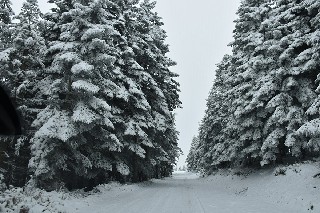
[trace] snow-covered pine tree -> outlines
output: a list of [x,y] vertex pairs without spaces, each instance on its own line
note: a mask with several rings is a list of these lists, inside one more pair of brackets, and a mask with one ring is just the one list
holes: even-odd
[[[154,3],[147,1],[138,6],[138,1],[133,1],[123,2],[119,2],[123,12],[122,16],[117,27],[125,39],[119,46],[122,54],[118,63],[121,70],[131,82],[124,84],[137,89],[133,90],[129,89],[127,93],[130,98],[126,101],[129,106],[123,104],[118,106],[123,112],[119,115],[122,119],[116,119],[121,129],[132,129],[132,124],[134,124],[134,133],[130,134],[118,132],[125,140],[132,142],[125,145],[128,147],[129,154],[133,157],[126,159],[130,166],[132,173],[131,179],[135,181],[149,178],[153,176],[159,176],[165,169],[160,167],[169,168],[170,172],[178,151],[177,144],[177,133],[174,126],[174,118],[170,112],[178,105],[166,97],[171,97],[168,95],[175,94],[178,99],[177,93],[178,89],[173,84],[175,75],[169,71],[168,67],[175,64],[164,56],[168,51],[168,47],[164,44],[165,32],[160,28],[162,24],[159,20],[159,17],[151,11],[154,7]],[[163,86],[171,86],[170,91]],[[170,103],[172,108],[168,109]],[[128,108],[133,110],[128,111]],[[133,162],[131,158],[135,159]]]
[[[178,92],[178,83],[174,81],[175,74],[169,71],[168,67],[174,64],[171,60],[165,57],[168,49],[164,43],[165,33],[160,27],[161,23],[158,16],[151,12],[155,4],[147,2],[143,3],[151,6],[138,5],[139,1],[126,1],[100,0],[98,1],[50,1],[56,3],[57,7],[52,13],[45,15],[45,26],[48,30],[44,34],[49,47],[45,63],[48,67],[46,71],[46,76],[41,84],[50,87],[45,95],[49,97],[49,106],[39,114],[34,126],[39,129],[32,141],[32,157],[30,164],[35,176],[38,185],[47,188],[55,187],[61,183],[65,183],[71,188],[91,185],[110,179],[140,181],[154,177],[158,174],[168,175],[171,171],[179,150],[177,146],[177,133],[172,112],[179,105]],[[74,178],[69,180],[71,174]]]
[[[13,11],[11,7],[11,0],[0,0],[0,66],[1,64],[0,73],[0,87],[5,90],[9,94],[10,92],[7,71],[10,68],[6,66],[9,60],[9,53],[11,51],[6,49],[11,45],[11,33],[10,35],[11,27],[11,20],[13,15],[14,15]],[[14,150],[12,146],[14,138],[4,137],[0,137],[0,175],[3,182],[8,182],[10,174],[9,168],[11,168],[12,163],[8,154],[9,150]],[[6,173],[8,174],[1,174]]]
[[16,18],[19,21],[16,25],[16,36],[13,42],[13,46],[10,57],[13,62],[11,66],[14,68],[13,74],[14,82],[14,95],[24,121],[27,123],[23,125],[25,129],[23,134],[28,134],[27,130],[37,114],[37,109],[44,108],[45,103],[40,96],[44,94],[39,94],[37,83],[42,79],[44,67],[43,61],[46,51],[45,41],[41,34],[42,30],[41,15],[37,0],[26,0],[23,4],[21,11]]
[[[270,18],[263,23],[267,30],[266,33],[268,39],[264,48],[268,50],[266,56],[274,60],[273,64],[268,68],[264,78],[264,83],[256,94],[256,99],[265,100],[266,118],[263,133],[264,137],[261,149],[262,165],[276,161],[281,162],[283,158],[290,154],[290,148],[297,147],[292,150],[295,156],[299,156],[300,148],[296,149],[302,141],[294,137],[294,134],[297,129],[306,120],[305,111],[315,97],[312,87],[312,80],[304,74],[310,71],[303,69],[301,62],[308,48],[304,40],[305,35],[309,32],[306,17],[296,15],[294,11],[303,9],[301,3],[294,1],[276,1],[274,4],[270,13]],[[300,59],[296,57],[300,55]]]
[[161,28],[163,24],[160,18],[156,12],[153,12],[156,2],[146,0],[141,2],[140,6],[138,10],[137,24],[133,48],[136,56],[136,60],[144,69],[144,76],[140,76],[140,82],[142,90],[146,96],[152,111],[152,128],[149,128],[148,135],[150,135],[154,144],[155,149],[149,151],[153,152],[149,161],[156,162],[156,168],[161,170],[163,174],[171,173],[177,156],[180,151],[177,146],[177,137],[178,133],[175,128],[175,119],[172,111],[181,105],[179,98],[179,84],[173,79],[178,76],[178,75],[170,71],[168,67],[175,65],[175,62],[166,57],[166,53],[170,52],[166,43],[165,45],[166,32]]
[[14,32],[12,29],[12,18],[14,14],[13,9],[12,11],[11,4],[12,4],[10,0],[0,0],[0,7],[1,5],[0,12],[0,62],[2,66],[1,65],[0,74],[0,82],[2,87],[6,87],[4,88],[9,92],[11,91],[10,84],[8,81],[9,77],[8,74],[8,70],[9,70],[13,69],[7,65],[9,60],[9,56],[11,49],[7,47],[13,46],[12,45],[12,33]]
[[[247,145],[241,147],[241,155],[242,161],[247,159],[256,158],[255,162],[261,161],[262,165],[277,161],[282,161],[282,158],[289,154],[289,147],[301,147],[300,142],[294,137],[294,133],[297,129],[305,120],[304,112],[316,95],[312,91],[312,81],[309,77],[305,78],[305,73],[309,72],[301,67],[297,68],[297,62],[302,60],[294,60],[297,56],[308,48],[304,49],[300,52],[295,51],[304,45],[304,37],[308,31],[308,17],[296,16],[294,10],[303,11],[302,5],[298,2],[294,1],[268,1],[258,3],[259,8],[262,8],[260,14],[265,14],[255,30],[257,36],[256,45],[250,45],[256,48],[244,52],[244,57],[248,57],[248,62],[237,67],[246,66],[246,68],[241,75],[251,73],[249,78],[244,81],[251,84],[251,88],[245,93],[240,94],[238,102],[244,106],[237,109],[236,114],[239,115],[237,127],[240,127],[239,137],[245,139]],[[241,130],[244,125],[248,125],[246,133]],[[243,101],[245,96],[249,97],[248,102]],[[234,49],[235,53],[238,54],[242,51]],[[252,14],[248,17],[260,17]],[[239,47],[245,47],[241,42]],[[240,39],[242,43],[246,39]],[[304,57],[304,54],[299,57]],[[301,64],[304,66],[305,62]]]
[[[169,71],[168,67],[175,64],[164,55],[168,52],[168,47],[164,44],[165,32],[160,28],[162,24],[159,17],[151,11],[154,7],[154,3],[144,2],[139,6],[137,1],[118,1],[122,12],[116,27],[122,36],[118,46],[121,54],[116,63],[120,69],[119,71],[127,77],[122,80],[122,95],[117,95],[113,98],[121,100],[115,102],[114,112],[116,129],[122,129],[125,131],[117,131],[117,136],[123,140],[125,144],[125,152],[129,157],[125,158],[127,164],[129,164],[131,169],[131,180],[137,181],[156,176],[166,169],[160,167],[164,167],[169,168],[170,172],[177,156],[177,133],[174,127],[174,118],[171,111],[178,105],[168,98],[173,94],[177,95],[178,89],[178,85],[173,85],[175,75]],[[170,90],[168,90],[167,86],[171,86]]]
[[147,129],[149,128],[152,121],[151,112],[151,107],[146,97],[141,88],[140,82],[144,74],[144,69],[138,63],[135,58],[135,54],[132,47],[133,43],[132,38],[136,32],[134,28],[137,15],[137,9],[138,1],[114,1],[114,4],[117,5],[119,13],[115,24],[115,28],[119,34],[117,41],[117,50],[118,54],[115,63],[118,69],[118,91],[112,94],[111,100],[113,104],[112,112],[114,116],[112,120],[117,130],[115,133],[119,139],[124,144],[124,148],[119,158],[129,168],[130,172],[128,178],[134,181],[138,181],[149,178],[150,168],[150,162],[146,159],[148,158],[146,150],[153,147],[151,139],[147,133]]
[[229,142],[233,148],[233,164],[250,164],[259,162],[259,157],[264,115],[262,102],[254,100],[254,95],[261,84],[258,79],[262,77],[268,63],[268,59],[264,57],[263,52],[259,49],[265,40],[265,36],[263,32],[260,28],[263,21],[268,18],[268,12],[270,9],[270,0],[261,1],[253,0],[246,0],[241,3],[238,12],[239,17],[236,21],[236,26],[234,32],[234,42],[232,43],[233,51],[232,59],[235,70],[234,76],[232,80],[234,87],[228,93],[235,98],[233,101],[234,110],[231,114],[235,115],[230,121],[228,125],[229,132],[232,132]]
[[191,146],[189,152],[187,156],[186,162],[187,162],[188,171],[198,172],[200,170],[199,167],[199,161],[201,158],[201,154],[200,156],[199,151],[202,149],[199,149],[199,138],[195,136],[194,136],[192,140]]
[[14,69],[12,74],[14,79],[14,99],[17,105],[17,109],[20,116],[20,120],[22,127],[22,136],[19,137],[15,143],[15,162],[13,174],[14,180],[12,184],[21,186],[24,185],[28,177],[28,163],[30,159],[30,144],[29,142],[34,133],[34,128],[31,127],[31,124],[35,119],[40,109],[45,108],[45,99],[42,97],[44,88],[38,88],[37,82],[42,79],[44,66],[43,60],[46,50],[45,41],[41,36],[40,27],[41,25],[40,20],[41,14],[37,0],[26,0],[23,4],[21,11],[16,18],[20,21],[16,25],[15,29],[17,33],[13,41],[12,51],[10,57],[13,62]]
[[269,1],[245,0],[241,4],[238,10],[239,17],[236,21],[236,27],[234,31],[234,42],[231,44],[233,48],[233,54],[227,61],[225,57],[218,70],[215,82],[208,99],[206,114],[199,128],[199,150],[201,158],[198,162],[198,167],[205,172],[210,172],[210,170],[220,166],[224,167],[229,165],[250,164],[255,162],[259,162],[260,147],[262,142],[263,113],[259,112],[263,107],[260,102],[252,104],[254,95],[259,87],[258,79],[263,76],[263,71],[266,61],[263,56],[259,51],[259,47],[264,41],[264,34],[260,32],[261,23],[268,17],[269,5]]
[[238,138],[235,138],[233,126],[231,126],[232,122],[235,118],[233,114],[237,107],[232,104],[235,98],[235,94],[233,92],[233,88],[236,86],[234,77],[236,71],[234,65],[234,60],[231,56],[227,55],[223,58],[222,62],[217,65],[216,76],[215,80],[207,101],[207,111],[199,129],[199,137],[201,143],[207,143],[207,147],[203,149],[207,151],[200,156],[207,158],[202,161],[204,165],[202,169],[208,173],[210,173],[212,169],[216,169],[218,167],[227,167],[235,160],[237,152],[237,142]]
[[89,186],[101,182],[106,181],[111,174],[113,169],[117,170],[124,175],[128,175],[128,167],[116,158],[118,152],[122,150],[123,145],[113,132],[115,127],[111,121],[111,107],[106,100],[113,93],[120,93],[117,83],[112,81],[120,76],[119,69],[114,65],[117,52],[114,47],[117,42],[114,38],[120,35],[114,28],[118,8],[111,2],[106,0],[92,1],[56,1],[57,8],[52,14],[46,17],[54,17],[57,23],[49,25],[55,31],[50,35],[59,35],[58,39],[54,36],[46,35],[53,40],[49,42],[47,63],[51,64],[46,70],[46,81],[48,100],[48,106],[39,114],[33,125],[39,129],[32,140],[32,158],[29,165],[34,173],[34,178],[39,186],[49,189],[57,188],[60,184],[65,184],[70,188]]
[[196,155],[188,157],[196,159],[196,166],[191,166],[198,171],[209,174],[213,170],[220,167],[226,167],[230,165],[230,163],[234,161],[237,149],[236,145],[236,138],[233,138],[233,130],[230,126],[230,121],[235,118],[231,115],[235,111],[235,107],[232,104],[234,100],[234,95],[230,92],[234,86],[234,76],[235,70],[233,66],[232,56],[225,55],[221,63],[217,65],[218,69],[217,69],[214,83],[207,100],[207,107],[204,118],[203,118],[199,128],[199,134],[196,141],[196,147],[193,148]]
[[317,51],[310,39],[315,31],[309,24],[313,16],[316,16],[315,10],[308,10],[306,5],[311,5],[315,2],[279,1],[274,1],[268,19],[263,22],[261,28],[265,28],[266,42],[261,46],[264,50],[266,57],[273,60],[266,69],[267,71],[261,79],[262,84],[256,93],[254,99],[265,102],[266,119],[263,131],[263,142],[261,149],[262,165],[277,161],[281,162],[282,158],[292,154],[297,157],[303,157],[305,150],[305,139],[296,137],[296,130],[307,120],[305,112],[312,103],[316,96],[314,92],[316,75],[317,64],[314,59],[318,56]]
[[[231,145],[233,151],[226,154],[227,147],[221,146],[224,154],[217,152],[213,145],[208,145],[200,139],[206,136],[213,125],[207,127],[202,123],[203,132],[199,134],[200,141],[199,146],[202,150],[201,167],[216,165],[214,160],[205,161],[208,157],[204,154],[211,150],[215,157],[230,160],[233,165],[244,164],[242,165],[259,164],[263,165],[281,161],[285,158],[292,155],[299,158],[311,155],[319,155],[318,111],[319,103],[316,93],[316,87],[319,64],[319,41],[318,37],[319,31],[319,3],[315,1],[273,0],[260,1],[249,0],[242,2],[238,12],[240,18],[236,21],[235,40],[232,44],[233,48],[232,63],[235,69],[228,69],[236,75],[231,75],[228,81],[233,85],[226,96],[233,101],[231,105],[237,107],[230,110],[230,118],[226,125],[223,138],[224,144]],[[206,110],[210,112],[210,107]],[[217,120],[221,116],[216,116]],[[204,117],[209,121],[208,117]]]
[[10,0],[0,0],[0,50],[2,50],[6,48],[11,45],[13,36],[12,35],[12,18],[14,14],[14,13],[11,6],[12,4]]
[[[320,156],[320,97],[319,95],[320,91],[319,87],[320,77],[320,53],[319,55],[320,47],[320,10],[319,12],[320,2],[315,0],[310,1],[302,1],[299,5],[299,7],[292,11],[296,16],[301,18],[303,22],[298,22],[297,28],[301,28],[300,34],[302,30],[301,38],[295,42],[294,48],[297,53],[295,57],[291,59],[295,66],[297,66],[296,70],[299,70],[302,76],[308,80],[308,89],[311,89],[316,92],[316,97],[312,100],[312,104],[305,112],[308,117],[308,121],[303,123],[303,124],[295,133],[295,139],[294,143],[287,144],[292,148],[292,153],[295,155],[304,157],[313,156]],[[305,99],[308,94],[304,90],[301,96]],[[306,102],[310,104],[310,101]]]
[[[236,59],[236,64],[241,81],[234,89],[238,95],[235,101],[237,106],[235,124],[240,142],[237,149],[241,150],[238,155],[238,161],[245,165],[261,161],[262,165],[281,160],[286,154],[285,140],[291,140],[293,131],[302,121],[302,117],[297,115],[303,111],[290,103],[291,98],[287,99],[290,95],[299,95],[301,91],[290,89],[283,91],[285,78],[290,77],[280,74],[284,70],[290,70],[290,67],[286,67],[278,61],[283,49],[283,40],[281,40],[288,32],[285,19],[293,17],[289,15],[286,16],[276,9],[280,7],[280,11],[288,13],[288,8],[293,7],[287,5],[287,1],[282,6],[280,2],[270,1],[260,2],[250,1],[244,2],[239,11],[246,11],[249,4],[249,13],[239,14],[239,21],[236,26],[235,35],[235,41],[233,44],[234,57],[240,59],[240,61]],[[243,25],[251,27],[250,31],[245,31]],[[307,93],[312,96],[310,89],[304,91]],[[256,22],[252,22],[255,18]],[[250,36],[246,35],[249,32]]]
[[14,185],[23,186],[27,178],[28,163],[30,156],[29,141],[34,132],[31,126],[31,124],[35,118],[39,109],[43,107],[44,103],[38,95],[38,90],[36,87],[36,83],[39,79],[44,67],[42,60],[46,49],[44,39],[40,36],[39,23],[41,13],[36,0],[27,0],[23,5],[20,14],[15,18],[19,20],[15,27],[15,37],[12,42],[11,47],[2,52],[6,55],[6,60],[1,60],[1,74],[5,79],[3,82],[11,94],[11,98],[17,107],[22,127],[22,135],[18,137],[13,138],[10,143],[11,149],[6,152],[10,155],[11,162],[11,166],[8,183]]

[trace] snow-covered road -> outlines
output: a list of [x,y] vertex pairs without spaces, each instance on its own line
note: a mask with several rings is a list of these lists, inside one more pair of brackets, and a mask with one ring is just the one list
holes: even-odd
[[12,213],[21,212],[21,209],[29,209],[28,213],[145,213],[262,213],[320,213],[320,180],[319,176],[320,166],[319,161],[267,169],[248,172],[249,171],[222,170],[211,176],[203,178],[191,173],[175,173],[173,177],[136,184],[128,184],[124,185],[114,182],[97,186],[93,191],[85,193],[82,189],[73,192],[63,191],[57,191],[47,192],[36,188],[27,190],[20,188],[13,188],[4,192],[0,197],[0,212]]
[[[249,189],[245,187],[236,189],[223,184],[223,178],[219,181],[215,183],[211,180],[198,178],[195,174],[187,173],[174,174],[172,178],[167,178],[163,180],[154,180],[150,183],[129,186],[115,190],[109,193],[104,193],[97,196],[90,196],[84,201],[88,204],[84,206],[79,203],[72,203],[78,207],[75,212],[82,213],[172,213],[215,213],[213,212],[222,213],[261,213],[265,212],[272,213],[297,212],[293,209],[289,209],[276,203],[271,203],[263,199],[263,191],[261,191],[261,196],[247,196],[246,191]],[[230,183],[228,180],[226,183]]]

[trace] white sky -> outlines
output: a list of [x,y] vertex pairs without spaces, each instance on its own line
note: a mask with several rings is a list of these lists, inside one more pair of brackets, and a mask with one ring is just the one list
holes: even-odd
[[[181,76],[177,79],[181,86],[180,100],[183,102],[183,109],[177,110],[177,128],[180,133],[179,144],[185,155],[180,157],[178,166],[182,166],[188,153],[193,136],[197,135],[198,128],[206,108],[206,100],[213,82],[216,66],[225,54],[231,53],[231,48],[227,46],[233,39],[232,34],[234,27],[233,21],[236,19],[236,12],[241,0],[157,0],[156,10],[163,19],[164,27],[168,35],[167,42],[170,46],[170,50],[169,57],[179,64],[171,69]],[[48,12],[51,6],[47,3],[47,0],[38,0],[40,8],[43,12]],[[17,15],[24,0],[10,0],[13,4],[13,9]]]
[[236,12],[240,4],[240,0],[159,0],[156,9],[161,17],[163,18],[164,26],[168,36],[167,41],[170,45],[170,51],[169,56],[179,64],[171,69],[181,75],[178,79],[181,85],[181,90],[180,99],[182,102],[183,109],[177,110],[177,129],[180,131],[179,144],[185,154],[179,158],[178,166],[183,165],[190,148],[190,146],[193,136],[197,135],[199,124],[203,118],[206,107],[206,100],[213,83],[216,67],[215,65],[220,62],[225,54],[231,53],[231,47],[226,46],[233,40],[232,34],[234,27],[234,21],[237,17]]

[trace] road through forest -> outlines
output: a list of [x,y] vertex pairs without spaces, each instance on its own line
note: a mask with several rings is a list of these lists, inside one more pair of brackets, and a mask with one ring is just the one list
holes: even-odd
[[[191,173],[181,173],[179,174],[174,174],[172,178],[168,178],[161,180],[154,180],[150,182],[130,187],[130,185],[122,189],[113,191],[111,189],[110,193],[103,193],[96,196],[90,197],[86,200],[82,201],[75,212],[80,213],[205,213],[252,213],[264,213],[295,212],[294,209],[289,209],[275,203],[268,202],[268,199],[264,199],[262,190],[260,196],[249,196],[245,193],[249,188],[236,188],[230,187],[223,183],[223,177],[217,182],[210,179],[200,178]],[[88,203],[85,206],[83,202]],[[77,206],[77,203],[72,204]]]
[[207,177],[199,177],[195,174],[186,172],[175,172],[172,177],[140,183],[128,184],[121,184],[117,182],[112,182],[96,186],[92,191],[86,192],[82,189],[71,191],[62,190],[47,192],[41,189],[13,188],[0,193],[0,212],[12,213],[27,209],[29,213],[316,213],[320,212],[320,159],[313,162],[309,161],[292,165],[254,170],[248,169],[228,169],[220,170]]

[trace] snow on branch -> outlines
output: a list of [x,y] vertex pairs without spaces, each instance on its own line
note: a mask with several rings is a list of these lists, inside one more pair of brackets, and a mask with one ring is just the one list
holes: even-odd
[[97,86],[93,84],[83,80],[79,80],[77,81],[72,83],[72,88],[76,90],[83,90],[90,93],[95,94],[99,92],[100,88]]
[[81,122],[84,123],[89,124],[98,119],[99,119],[100,116],[95,113],[86,106],[83,102],[79,102],[75,108],[74,112],[72,116],[73,121],[77,122]]
[[310,120],[312,121],[308,122],[299,128],[297,131],[298,134],[302,134],[306,136],[313,136],[320,135],[320,118],[316,118],[318,119]]
[[81,62],[76,64],[72,66],[71,71],[71,72],[75,74],[86,73],[91,73],[91,72],[94,68],[94,66],[87,63],[88,62],[81,61]]
[[56,111],[56,114],[55,114],[36,132],[35,137],[38,138],[42,137],[44,138],[48,137],[49,138],[56,138],[61,140],[65,142],[66,141],[72,137],[77,135],[78,133],[77,127],[75,126],[67,112],[63,111]]

